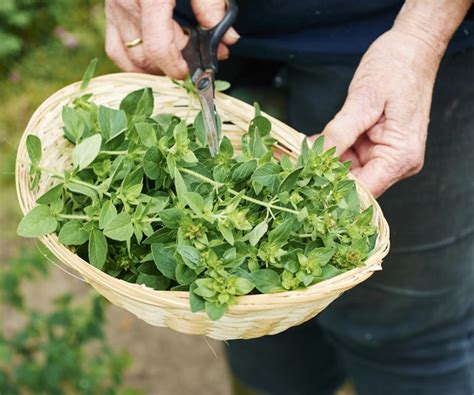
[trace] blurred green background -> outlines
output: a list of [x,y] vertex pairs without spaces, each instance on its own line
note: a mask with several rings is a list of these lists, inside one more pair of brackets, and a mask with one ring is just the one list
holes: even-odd
[[17,144],[32,113],[48,96],[66,85],[81,79],[83,72],[92,58],[100,58],[96,74],[104,74],[119,71],[106,57],[104,50],[104,23],[103,0],[0,0],[0,363],[0,395],[27,394],[160,394],[230,394],[229,379],[221,344],[204,338],[182,335],[167,329],[153,327],[138,320],[128,312],[110,305],[87,285],[63,272],[37,243],[19,238],[15,234],[20,215],[14,184],[14,169]]

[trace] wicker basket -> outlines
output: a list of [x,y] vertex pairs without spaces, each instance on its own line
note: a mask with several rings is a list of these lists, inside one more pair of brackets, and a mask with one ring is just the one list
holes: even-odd
[[[115,305],[123,307],[151,325],[168,327],[183,333],[204,335],[217,339],[253,338],[278,333],[308,320],[315,316],[345,291],[370,277],[374,271],[381,269],[381,263],[389,248],[389,228],[380,208],[374,198],[359,184],[358,190],[363,206],[374,205],[374,219],[379,235],[376,245],[364,267],[357,268],[303,290],[269,294],[250,295],[239,297],[238,304],[231,306],[226,314],[218,321],[211,321],[205,312],[191,313],[189,306],[188,292],[168,291],[157,291],[140,285],[129,283],[112,277],[92,266],[59,243],[56,235],[43,236],[41,240],[66,267],[75,272]],[[30,191],[30,178],[28,174],[28,159],[26,147],[26,135],[33,134],[39,136],[43,144],[43,166],[61,171],[66,167],[70,167],[71,145],[63,138],[61,112],[63,106],[70,103],[79,93],[79,82],[60,90],[45,101],[33,115],[20,142],[17,156],[16,179],[18,197],[22,211],[26,213],[35,206],[35,199],[53,184],[53,180],[46,175],[41,180],[39,190]],[[85,92],[93,93],[95,102],[117,108],[120,101],[129,92],[145,87],[152,87],[155,98],[155,112],[168,112],[184,117],[189,110],[192,117],[197,113],[197,107],[188,110],[188,98],[186,93],[167,78],[133,73],[121,73],[94,78]],[[246,130],[254,112],[253,107],[241,101],[223,94],[217,94],[217,108],[224,122],[223,131],[235,145],[239,145],[242,132]],[[303,135],[277,120],[270,117],[273,127],[272,134],[278,141],[277,154],[283,152],[291,156],[298,155]]]

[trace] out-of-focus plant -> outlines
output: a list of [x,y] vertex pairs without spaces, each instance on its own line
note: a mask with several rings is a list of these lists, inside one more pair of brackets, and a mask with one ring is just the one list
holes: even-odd
[[[0,302],[8,306],[1,309],[14,314],[22,314],[25,319],[24,326],[7,334],[4,327],[0,325],[0,395],[33,394],[46,394],[50,395],[71,394],[91,395],[106,394],[140,394],[136,390],[122,389],[123,375],[130,362],[128,355],[114,353],[108,344],[104,332],[105,300],[97,296],[93,296],[90,301],[78,306],[72,303],[72,295],[66,294],[55,299],[53,310],[47,314],[28,308],[20,289],[24,281],[47,275],[47,264],[39,251],[27,249],[18,256],[0,264]],[[4,315],[0,323],[8,321],[8,314]]]
[[[74,41],[74,37],[68,35],[64,26],[68,26],[77,16],[76,9],[79,3],[75,0],[0,0],[0,43],[0,71],[5,71],[10,68],[22,53],[52,38],[60,39],[68,47]],[[99,0],[81,0],[81,9],[91,9],[98,5]]]

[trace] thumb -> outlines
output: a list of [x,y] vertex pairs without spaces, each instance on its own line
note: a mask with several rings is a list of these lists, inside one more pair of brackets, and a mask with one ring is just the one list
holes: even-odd
[[[226,11],[226,0],[192,0],[191,2],[192,8],[197,20],[202,27],[206,29],[212,28],[220,22],[224,16]],[[231,45],[236,43],[241,36],[236,32],[234,28],[230,27],[224,35],[222,41],[225,45]]]
[[355,143],[359,136],[369,129],[378,122],[383,113],[383,106],[377,107],[363,96],[355,94],[349,94],[342,108],[331,121],[327,124],[322,133],[325,138],[324,145],[326,149],[336,146],[336,155],[341,155]]

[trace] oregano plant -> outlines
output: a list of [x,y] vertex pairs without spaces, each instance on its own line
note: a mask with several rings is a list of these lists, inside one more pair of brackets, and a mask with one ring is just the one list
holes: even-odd
[[95,104],[90,93],[76,98],[72,105],[63,109],[64,135],[74,146],[72,153],[72,170],[58,172],[41,166],[41,140],[32,134],[27,139],[32,188],[37,188],[41,176],[46,172],[58,183],[37,199],[38,205],[21,220],[17,233],[22,237],[38,237],[57,232],[60,242],[93,265],[111,276],[159,290],[190,291],[190,307],[193,312],[205,310],[211,319],[218,320],[239,296],[254,293],[267,293],[304,288],[364,264],[375,244],[377,236],[372,207],[362,210],[354,181],[348,178],[350,162],[340,163],[333,148],[324,152],[322,136],[310,147],[305,139],[299,156],[295,161],[287,156],[275,159],[273,152],[276,142],[271,136],[272,125],[256,105],[255,115],[241,141],[240,149],[236,150],[228,138],[223,137],[218,154],[213,158],[209,153],[201,114],[191,120],[164,113],[154,113],[152,89],[146,88],[131,93],[122,99],[118,110]]

